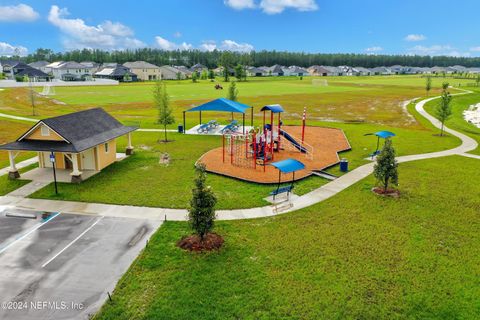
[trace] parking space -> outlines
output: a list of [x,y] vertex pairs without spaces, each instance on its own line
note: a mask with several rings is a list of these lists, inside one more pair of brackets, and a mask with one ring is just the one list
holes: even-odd
[[162,221],[151,220],[83,215],[53,212],[45,214],[34,212],[23,211],[13,208],[0,208],[0,299],[2,304],[0,310],[0,319],[86,319],[100,307],[107,297],[107,291],[111,292],[122,275],[145,246],[146,241],[160,225]]

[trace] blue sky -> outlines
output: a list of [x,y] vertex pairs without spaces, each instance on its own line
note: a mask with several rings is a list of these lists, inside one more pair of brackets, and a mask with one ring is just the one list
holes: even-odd
[[167,49],[196,48],[203,50],[224,49],[243,51],[267,49],[330,53],[334,52],[384,54],[418,54],[468,56],[480,56],[480,34],[478,30],[478,13],[480,9],[480,0],[463,0],[455,3],[445,0],[297,0],[200,0],[114,1],[106,0],[58,1],[52,2],[45,0],[25,1],[0,1],[0,54],[24,53],[31,52],[40,47],[61,51],[80,48],[122,49],[127,48],[150,47]]

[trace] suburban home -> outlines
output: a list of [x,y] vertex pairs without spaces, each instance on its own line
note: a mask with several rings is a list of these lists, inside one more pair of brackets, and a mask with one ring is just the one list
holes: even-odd
[[363,67],[354,67],[353,69],[356,75],[361,76],[370,76],[372,74],[371,70]]
[[122,65],[126,67],[132,72],[137,75],[139,81],[151,81],[160,80],[161,76],[160,67],[144,61],[137,61],[133,62],[127,62]]
[[89,66],[86,66],[77,62],[73,61],[64,62],[63,60],[58,62],[54,62],[44,67],[50,68],[52,74],[55,79],[59,79],[65,81],[83,81],[90,80],[93,75],[93,68]]
[[9,60],[0,62],[2,71],[5,75],[7,79],[13,80],[17,79],[21,79],[22,82],[26,77],[30,81],[48,81],[51,77],[46,73],[32,67],[24,62],[12,60]]
[[[224,74],[224,68],[223,66],[219,66],[213,70],[215,74],[219,76],[223,76]],[[229,67],[228,68],[228,73],[230,76],[234,76],[235,74],[235,70],[233,68]]]
[[133,82],[138,81],[137,75],[133,73],[126,67],[122,65],[115,64],[113,65],[108,65],[104,67],[101,67],[99,71],[95,72],[93,76],[94,78],[109,79],[116,80],[120,82]]
[[308,76],[310,75],[308,71],[306,69],[296,66],[291,66],[287,68],[283,68],[284,75],[287,76]]
[[178,68],[172,66],[166,65],[160,67],[160,72],[162,81],[163,80],[179,80],[188,78],[187,74],[183,71]]
[[100,70],[101,65],[98,63],[91,61],[84,61],[79,63],[89,68],[91,68],[93,74],[94,73]]
[[310,67],[306,70],[313,76],[330,76],[332,75],[331,72],[322,66],[316,65],[314,65]]
[[389,68],[385,67],[374,67],[376,68],[372,68],[371,70],[374,75],[389,75],[393,74],[391,70]]
[[259,68],[253,67],[248,67],[246,70],[247,76],[252,77],[266,76],[268,73],[265,72],[265,70]]
[[192,71],[190,71],[190,69],[182,65],[183,66],[175,66],[173,67],[179,70],[185,74],[187,78],[191,77],[192,73]]
[[50,64],[50,62],[46,61],[38,61],[30,63],[28,65],[33,68],[37,69],[47,74],[51,72],[51,69],[46,66]]
[[208,73],[208,68],[205,66],[199,63],[196,64],[190,68],[190,71],[194,72],[198,72],[199,74],[206,70]]
[[277,64],[270,67],[269,67],[267,71],[269,76],[284,76],[284,72],[282,66],[281,66]]
[[88,177],[113,163],[117,160],[116,147],[116,138],[127,135],[127,145],[126,154],[130,155],[134,151],[131,142],[131,132],[138,128],[124,126],[100,107],[41,120],[15,141],[0,146],[0,150],[8,150],[10,163],[9,178],[14,179],[21,177],[15,165],[15,158],[21,151],[36,152],[38,156],[39,170],[52,168],[54,159],[55,169],[70,171],[71,181],[75,183],[81,182],[83,172]]

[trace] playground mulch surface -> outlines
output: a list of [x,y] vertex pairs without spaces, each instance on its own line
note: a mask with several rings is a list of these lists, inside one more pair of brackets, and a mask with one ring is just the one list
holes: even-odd
[[[299,180],[312,175],[312,171],[322,170],[338,163],[340,160],[338,153],[343,151],[350,150],[351,147],[342,129],[322,127],[306,127],[305,132],[305,142],[313,147],[313,159],[308,157],[299,151],[287,149],[275,152],[273,162],[291,158],[298,160],[305,164],[305,169],[300,171],[295,172],[295,180]],[[208,151],[198,161],[205,164],[207,171],[251,182],[267,184],[278,183],[278,170],[272,166],[268,165],[266,167],[257,164],[256,168],[236,166],[230,163],[230,158],[227,151],[225,155],[225,162],[222,161],[223,157],[223,152],[222,147]],[[297,139],[301,138],[301,126],[286,126],[281,128]],[[291,174],[282,174],[282,181],[291,181],[293,175]],[[286,139],[282,139],[282,143],[289,143]]]

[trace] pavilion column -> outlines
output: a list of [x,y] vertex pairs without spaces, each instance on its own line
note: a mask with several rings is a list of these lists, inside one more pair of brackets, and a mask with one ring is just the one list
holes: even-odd
[[82,172],[80,170],[79,172],[78,159],[78,154],[72,154],[72,163],[73,169],[71,173],[70,172],[71,178],[71,182],[74,183],[79,183],[82,181],[82,177],[81,176]]
[[15,160],[15,156],[14,151],[8,151],[10,165],[8,173],[8,178],[12,180],[17,179],[21,176],[20,175],[17,168],[16,169]]
[[132,155],[133,153],[133,149],[134,149],[132,145],[131,137],[131,133],[130,131],[127,135],[127,145],[125,154],[128,155]]

